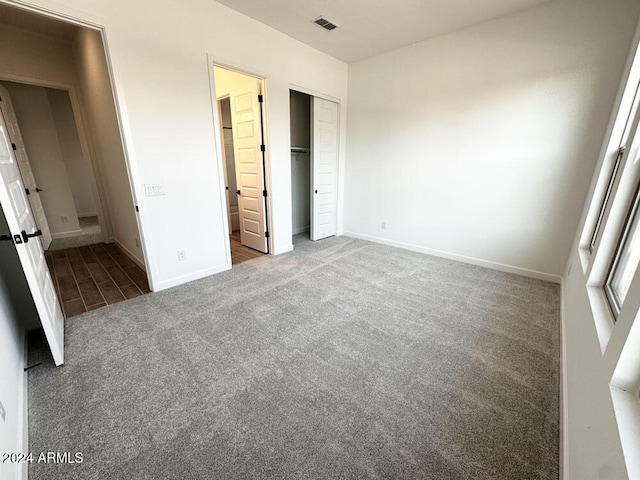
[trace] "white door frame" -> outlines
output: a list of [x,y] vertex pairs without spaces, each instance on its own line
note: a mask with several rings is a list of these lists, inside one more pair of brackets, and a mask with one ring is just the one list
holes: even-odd
[[[133,202],[137,209],[136,216],[141,249],[144,257],[145,267],[150,289],[154,292],[157,275],[157,270],[153,261],[154,255],[153,250],[145,237],[145,228],[146,218],[138,214],[139,207],[144,208],[144,192],[136,185],[141,185],[137,168],[134,151],[129,145],[133,145],[131,129],[129,124],[127,108],[123,98],[119,93],[122,89],[118,80],[114,75],[107,35],[106,27],[100,24],[78,19],[68,15],[50,11],[43,8],[27,5],[16,0],[0,0],[0,3],[19,9],[31,12],[68,23],[99,32],[103,43],[107,67],[120,135],[122,140],[122,145],[128,179]],[[71,96],[75,116],[76,111],[83,111],[74,89],[74,96]],[[84,133],[85,115],[80,115],[82,126],[78,129]],[[35,82],[54,83],[43,79],[30,79]]]
[[266,150],[264,154],[264,184],[267,191],[266,205],[268,213],[266,223],[266,230],[271,233],[267,241],[269,254],[273,254],[273,207],[272,202],[270,153],[271,147],[268,120],[268,75],[254,70],[250,67],[222,58],[207,53],[207,67],[210,81],[213,121],[216,134],[214,136],[218,170],[221,209],[224,220],[224,241],[227,258],[227,267],[232,268],[230,242],[229,221],[226,204],[223,164],[224,160],[223,153],[224,147],[221,143],[219,133],[222,127],[222,123],[218,106],[215,84],[214,67],[219,67],[256,78],[261,81],[263,98],[262,109],[262,126]]

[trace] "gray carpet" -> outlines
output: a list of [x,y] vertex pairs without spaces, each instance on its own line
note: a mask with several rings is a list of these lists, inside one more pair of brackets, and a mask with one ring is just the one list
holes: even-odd
[[40,338],[31,337],[30,362],[46,362],[29,373],[30,451],[83,452],[82,465],[32,464],[30,479],[147,479],[162,480],[271,478],[276,479],[558,479],[558,411],[559,289],[557,285],[339,236],[314,243],[297,238],[295,252],[277,257],[264,257],[238,265],[233,270],[155,294],[151,294],[74,317],[66,323],[66,365],[55,369]]

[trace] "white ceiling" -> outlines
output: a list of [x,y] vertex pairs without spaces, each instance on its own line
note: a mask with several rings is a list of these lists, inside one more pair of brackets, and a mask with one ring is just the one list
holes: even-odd
[[[343,61],[350,63],[412,44],[468,26],[544,3],[549,0],[216,0],[231,8],[270,26],[300,41]],[[341,27],[329,32],[310,22],[321,15]]]
[[75,33],[79,27],[72,24],[34,13],[23,9],[12,7],[6,4],[0,3],[0,23],[35,32],[69,42],[72,41]]

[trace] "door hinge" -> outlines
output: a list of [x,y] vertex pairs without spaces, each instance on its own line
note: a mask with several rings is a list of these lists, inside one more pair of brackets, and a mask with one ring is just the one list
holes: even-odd
[[136,204],[135,208],[136,212],[139,212],[139,208]]
[[25,188],[25,191],[27,195],[30,195],[30,191],[29,188]]
[[270,236],[270,234],[267,230],[265,233],[265,238],[269,238]]
[[260,148],[261,152],[265,152],[266,150],[266,146],[263,144],[261,144]]
[[267,197],[267,190],[263,190],[263,197]]
[[12,145],[12,148],[15,152],[17,149],[17,148],[15,144],[15,143],[10,144]]
[[259,103],[263,103],[264,99],[262,94],[258,94],[258,101]]

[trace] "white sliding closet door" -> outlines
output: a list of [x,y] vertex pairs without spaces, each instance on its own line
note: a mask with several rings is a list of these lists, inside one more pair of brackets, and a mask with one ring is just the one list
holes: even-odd
[[313,96],[312,109],[312,214],[310,229],[311,240],[317,240],[337,234],[337,200],[338,178],[338,151],[339,109],[337,103],[319,98]]

